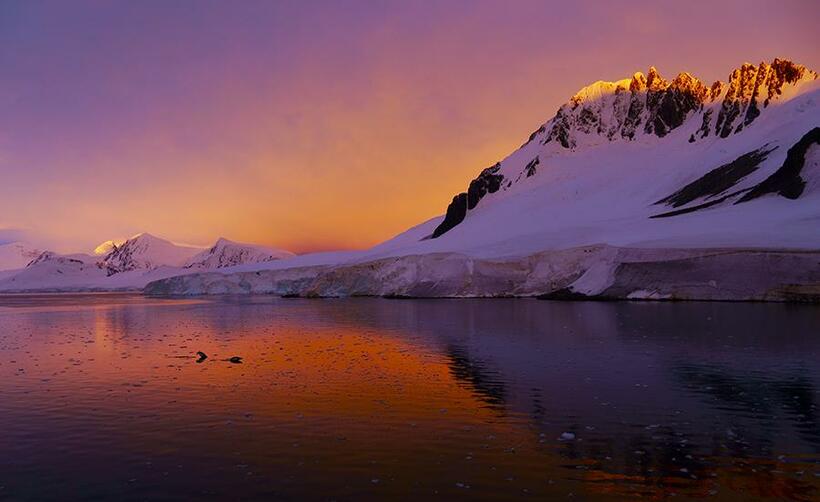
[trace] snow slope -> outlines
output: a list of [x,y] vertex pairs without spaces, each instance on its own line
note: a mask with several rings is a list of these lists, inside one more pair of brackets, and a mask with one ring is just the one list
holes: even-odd
[[206,270],[222,268],[245,264],[252,264],[284,259],[294,257],[293,253],[284,250],[249,244],[237,243],[221,237],[212,247],[193,256],[186,262],[185,267],[202,270]]
[[29,244],[24,242],[11,242],[13,243],[0,244],[0,271],[14,270],[22,268],[40,255],[41,251]]
[[159,238],[147,233],[143,233],[130,238],[120,246],[114,245],[112,250],[101,260],[101,265],[109,275],[135,270],[151,270],[162,266],[183,267],[189,259],[202,250],[198,248],[178,245],[164,239]]

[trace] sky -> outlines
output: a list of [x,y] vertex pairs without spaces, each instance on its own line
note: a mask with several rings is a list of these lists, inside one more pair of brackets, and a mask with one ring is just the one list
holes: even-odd
[[479,172],[512,152],[582,86],[597,80],[618,80],[654,65],[668,79],[685,70],[709,82],[723,79],[739,64],[786,57],[817,70],[820,66],[817,1],[813,0],[672,1],[588,2],[510,0],[220,1],[196,0],[84,1],[0,0],[0,242],[23,238],[62,252],[89,251],[101,242],[147,232],[179,242],[206,246],[220,237],[281,247],[297,252],[370,247],[444,211],[450,200]]

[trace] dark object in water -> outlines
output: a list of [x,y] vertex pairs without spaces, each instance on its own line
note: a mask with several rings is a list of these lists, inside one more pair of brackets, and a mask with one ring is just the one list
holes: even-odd
[[230,358],[229,357],[228,361],[234,364],[240,364],[244,361],[242,361],[242,357],[238,356],[234,356]]
[[199,351],[195,354],[197,354],[198,358],[196,362],[199,363],[201,363],[205,361],[208,357],[204,352],[200,351]]

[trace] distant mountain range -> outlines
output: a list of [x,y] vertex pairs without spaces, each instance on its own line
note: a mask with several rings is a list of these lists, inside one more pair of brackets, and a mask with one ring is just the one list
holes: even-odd
[[52,290],[96,290],[141,288],[146,282],[162,277],[177,275],[197,270],[213,270],[238,265],[259,263],[293,257],[292,252],[256,245],[239,243],[221,238],[211,247],[206,249],[176,244],[143,232],[117,245],[114,241],[107,241],[96,248],[94,254],[76,254],[64,255],[49,251],[42,251],[28,244],[19,242],[0,245],[0,291]]

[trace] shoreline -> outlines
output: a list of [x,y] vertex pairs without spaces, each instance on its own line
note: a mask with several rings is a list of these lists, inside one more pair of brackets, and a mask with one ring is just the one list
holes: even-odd
[[265,295],[286,298],[331,298],[362,297],[401,299],[527,298],[558,301],[698,301],[820,303],[820,250],[767,248],[632,248],[601,244],[560,250],[549,250],[521,257],[477,258],[457,253],[439,253],[381,258],[367,261],[245,271],[219,271],[178,275],[150,282],[144,287],[103,288],[98,286],[30,289],[0,291],[0,296],[67,295],[140,295],[152,297],[175,297]]
[[820,303],[820,250],[746,249],[662,249],[630,248],[596,245],[540,253],[518,258],[496,259],[479,259],[453,253],[403,256],[349,264],[245,272],[193,274],[173,277],[149,283],[142,291],[146,296],[190,296],[264,294],[286,297],[321,298],[349,297],[422,298],[534,298],[549,300],[733,301]]

